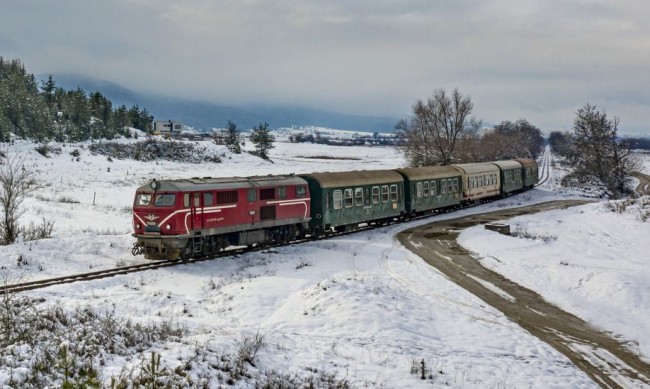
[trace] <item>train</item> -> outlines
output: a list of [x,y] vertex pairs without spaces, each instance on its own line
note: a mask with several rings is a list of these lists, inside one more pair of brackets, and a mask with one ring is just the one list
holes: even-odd
[[184,260],[216,254],[230,246],[249,246],[288,242],[307,237],[320,238],[336,232],[352,231],[366,225],[387,224],[431,213],[446,212],[460,207],[514,194],[534,187],[538,181],[538,163],[531,159],[515,159],[502,161],[426,167],[412,167],[387,170],[370,170],[242,177],[199,177],[169,180],[152,180],[136,189],[133,207],[133,236],[137,239],[132,250],[134,255],[143,254],[147,259],[164,260]]

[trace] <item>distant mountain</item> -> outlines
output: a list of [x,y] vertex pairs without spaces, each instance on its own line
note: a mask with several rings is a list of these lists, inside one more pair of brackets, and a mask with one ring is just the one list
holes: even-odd
[[[251,128],[261,122],[268,122],[271,128],[298,126],[315,126],[346,130],[392,132],[397,119],[385,117],[354,115],[331,112],[315,109],[297,107],[256,105],[238,106],[226,106],[205,102],[169,97],[163,97],[139,93],[109,81],[99,80],[76,75],[64,74],[52,74],[53,78],[57,85],[65,89],[74,89],[78,86],[88,93],[99,91],[113,102],[114,106],[125,105],[129,107],[136,104],[141,108],[145,108],[154,116],[155,120],[175,120],[198,129],[207,130],[216,127],[225,127],[228,120],[232,120],[241,128],[246,129]],[[48,75],[36,75],[37,79],[42,80],[47,79]]]

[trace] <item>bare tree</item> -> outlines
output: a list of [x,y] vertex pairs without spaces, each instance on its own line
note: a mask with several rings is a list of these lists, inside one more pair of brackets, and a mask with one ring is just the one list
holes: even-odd
[[20,232],[19,219],[25,212],[21,207],[24,198],[37,187],[35,181],[33,172],[26,167],[24,158],[13,156],[9,156],[0,166],[0,205],[2,212],[0,220],[0,245],[7,245],[15,242]]
[[425,102],[419,99],[413,107],[413,116],[408,122],[404,120],[399,122],[395,128],[402,131],[406,140],[405,153],[410,165],[414,166],[423,165],[445,165],[455,162],[456,158],[454,153],[458,142],[467,126],[480,127],[480,123],[473,120],[467,121],[468,115],[473,111],[473,104],[469,96],[463,96],[456,88],[450,96],[443,89],[439,89]]

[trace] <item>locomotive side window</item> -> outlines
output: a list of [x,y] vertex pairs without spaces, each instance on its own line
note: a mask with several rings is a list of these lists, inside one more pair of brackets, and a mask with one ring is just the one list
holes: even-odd
[[416,187],[416,198],[422,198],[423,190],[423,186],[422,182],[417,182]]
[[217,204],[220,205],[232,203],[237,203],[238,201],[238,192],[236,191],[227,191],[223,192],[218,192],[217,195]]
[[265,189],[260,189],[260,200],[271,200],[275,199],[275,188],[263,188]]
[[184,196],[184,206],[185,208],[189,208],[190,204],[190,195],[189,193],[185,193]]
[[145,206],[150,205],[151,199],[151,194],[146,193],[142,193],[137,195],[135,204],[139,206]]
[[304,186],[297,186],[296,189],[296,198],[302,198],[306,197],[306,187]]
[[212,206],[213,202],[213,194],[210,192],[205,192],[204,195],[204,206]]
[[362,206],[363,204],[363,189],[361,188],[355,188],[355,193],[354,191],[355,199],[355,205],[358,206]]
[[248,202],[252,202],[256,201],[257,196],[256,195],[256,189],[248,189],[247,196]]
[[336,210],[340,209],[343,207],[342,200],[342,191],[340,190],[336,190],[334,191],[333,192],[333,208]]
[[390,188],[390,197],[391,201],[397,201],[398,199],[398,186],[396,185],[391,185]]
[[157,194],[155,200],[155,205],[158,206],[173,206],[175,202],[175,194]]
[[385,185],[381,187],[381,196],[382,202],[388,202],[389,200],[389,187],[386,185]]
[[378,186],[374,186],[373,188],[372,186],[372,203],[375,204],[379,204],[380,200],[380,190]]
[[286,199],[286,187],[279,187],[278,190],[278,197],[281,201],[282,200]]
[[353,205],[353,194],[352,189],[345,189],[344,192],[344,204],[346,208],[352,207]]
[[200,207],[200,193],[196,192],[193,197],[194,199],[194,207]]

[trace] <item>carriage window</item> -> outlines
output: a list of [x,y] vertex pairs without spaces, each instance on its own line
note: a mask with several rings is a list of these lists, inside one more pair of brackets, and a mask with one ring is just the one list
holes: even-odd
[[363,204],[363,189],[361,188],[355,188],[355,193],[354,191],[355,199],[355,205],[358,206],[362,206]]
[[286,199],[286,187],[281,187],[279,188],[278,189],[278,197],[281,201],[282,200]]
[[372,203],[375,204],[379,204],[380,200],[380,190],[378,186],[374,186],[373,188],[372,186]]
[[391,201],[397,201],[398,199],[398,186],[396,185],[391,185],[390,188],[390,197]]
[[353,205],[353,194],[352,189],[345,189],[344,192],[344,204],[346,208],[352,207]]
[[448,192],[449,194],[453,193],[453,183],[451,179],[449,179],[447,180],[448,186]]
[[336,210],[340,209],[343,207],[342,202],[342,191],[340,190],[336,190],[334,191],[333,192],[333,208]]
[[150,205],[151,199],[151,194],[146,193],[142,193],[137,195],[135,204],[139,206],[145,206]]
[[252,202],[256,201],[257,196],[256,195],[256,189],[248,189],[247,196],[248,202]]
[[416,198],[422,198],[423,191],[423,187],[422,182],[418,182],[416,185]]
[[424,197],[428,197],[429,195],[429,182],[424,182],[423,185],[423,195]]
[[260,189],[260,200],[271,200],[275,199],[275,188],[263,188],[265,189]]
[[389,189],[387,185],[385,185],[381,187],[381,196],[382,202],[388,202],[389,198]]
[[436,181],[431,181],[430,184],[430,192],[431,196],[435,196],[437,193],[437,188]]
[[222,204],[237,203],[238,199],[238,192],[236,191],[227,191],[223,192],[218,192],[217,195],[217,204],[222,205]]
[[459,182],[458,178],[454,178],[453,180],[454,192],[459,192]]
[[304,186],[297,186],[296,189],[296,198],[302,198],[306,197],[306,187]]
[[204,195],[204,206],[211,206],[213,203],[213,194],[210,192],[205,192]]
[[175,201],[175,194],[157,194],[155,200],[155,205],[158,206],[170,206],[174,205]]
[[185,193],[184,196],[184,206],[185,208],[189,208],[190,204],[190,195],[189,193]]
[[444,180],[441,180],[441,194],[446,194],[446,179],[442,179]]

